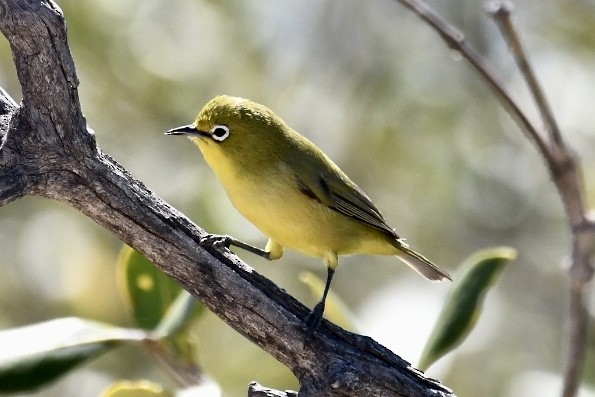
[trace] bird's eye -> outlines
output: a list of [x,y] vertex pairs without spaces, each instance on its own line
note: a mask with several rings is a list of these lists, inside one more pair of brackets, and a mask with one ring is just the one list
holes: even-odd
[[215,125],[210,131],[212,138],[217,141],[221,142],[225,140],[229,135],[230,131],[228,127],[223,125]]

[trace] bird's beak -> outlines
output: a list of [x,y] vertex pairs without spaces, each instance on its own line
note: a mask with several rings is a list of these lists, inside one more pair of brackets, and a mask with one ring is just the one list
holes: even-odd
[[171,129],[166,132],[165,131],[165,135],[186,135],[203,137],[207,135],[205,132],[198,130],[196,126],[191,124],[192,125],[187,125]]

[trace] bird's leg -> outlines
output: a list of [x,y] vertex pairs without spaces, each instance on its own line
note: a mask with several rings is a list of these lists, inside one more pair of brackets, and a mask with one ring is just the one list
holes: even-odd
[[216,247],[223,247],[228,248],[232,245],[250,252],[254,254],[269,260],[273,259],[269,252],[241,241],[229,235],[224,235],[208,234],[199,240],[199,245],[203,246],[208,245]]
[[323,295],[321,299],[316,305],[310,313],[306,319],[306,324],[308,328],[307,333],[308,338],[315,333],[321,324],[325,307],[325,303],[330,287],[331,283],[335,270],[333,267],[327,267],[327,277]]

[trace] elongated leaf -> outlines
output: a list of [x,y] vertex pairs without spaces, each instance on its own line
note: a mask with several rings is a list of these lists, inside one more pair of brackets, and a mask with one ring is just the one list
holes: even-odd
[[420,358],[419,368],[424,371],[438,359],[457,346],[465,339],[474,326],[480,314],[485,295],[500,274],[505,264],[515,259],[517,254],[515,249],[508,247],[499,247],[481,251],[468,258],[462,266],[461,275],[455,279],[455,283],[452,290],[446,299],[445,304],[429,339]]
[[143,329],[155,329],[155,335],[164,336],[170,336],[174,333],[182,331],[192,320],[197,318],[206,310],[205,306],[180,287],[179,284],[159,270],[155,265],[141,254],[128,246],[124,245],[119,256],[118,264],[124,293],[128,298],[136,324]]
[[125,380],[121,380],[114,383],[101,393],[99,397],[190,397],[219,397],[222,395],[220,387],[207,377],[201,380],[201,385],[195,385],[173,391],[167,389],[160,384],[146,380],[137,380],[133,381]]
[[196,362],[197,346],[197,339],[190,336],[192,323],[206,311],[206,307],[178,285],[174,280],[164,274],[151,262],[142,255],[128,246],[124,246],[120,255],[119,264],[122,283],[130,304],[137,325],[144,329],[151,329],[153,338],[160,340],[161,348],[174,360],[169,363],[173,370],[187,379],[198,380],[202,375],[202,371]]
[[145,380],[131,381],[122,380],[113,384],[100,395],[100,397],[173,397],[174,394],[159,384]]
[[184,331],[191,322],[191,319],[201,314],[205,307],[190,294],[186,291],[182,290],[174,302],[169,307],[167,311],[164,315],[161,321],[154,331],[153,335],[158,338],[170,336],[178,334]]
[[180,293],[182,289],[175,281],[163,273],[150,261],[131,247],[125,245],[120,252],[118,262],[123,290],[129,301],[137,326],[146,329],[154,329],[161,321],[169,307]]
[[78,318],[61,318],[33,325],[0,331],[0,393],[22,391],[34,389],[58,378],[79,364],[96,357],[125,342],[136,342],[150,337],[144,331],[114,327],[105,324]]

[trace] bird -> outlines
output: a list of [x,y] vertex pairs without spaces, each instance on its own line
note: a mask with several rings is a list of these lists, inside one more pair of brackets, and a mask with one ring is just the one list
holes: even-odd
[[434,281],[451,280],[450,276],[422,255],[411,249],[387,222],[367,195],[320,149],[308,139],[291,128],[271,110],[265,106],[244,98],[220,95],[207,102],[193,123],[168,130],[165,134],[187,136],[198,146],[206,162],[219,180],[235,208],[269,238],[264,250],[228,236],[220,236],[227,247],[234,245],[270,260],[282,258],[286,247],[309,256],[321,258],[327,270],[326,284],[321,299],[306,318],[307,335],[312,335],[317,331],[322,321],[326,298],[341,255],[362,254],[395,256],[425,278]]

